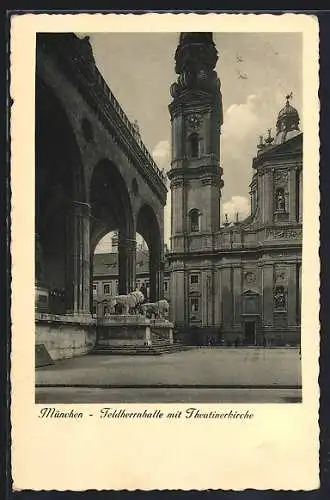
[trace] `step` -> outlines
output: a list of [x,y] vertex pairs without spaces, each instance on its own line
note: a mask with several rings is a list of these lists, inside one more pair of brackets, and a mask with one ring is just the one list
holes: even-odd
[[129,345],[115,346],[96,346],[89,354],[101,355],[99,354],[110,355],[156,355],[167,354],[180,351],[186,350],[190,347],[176,344],[169,344],[167,345],[162,345],[146,347],[147,346],[133,346]]

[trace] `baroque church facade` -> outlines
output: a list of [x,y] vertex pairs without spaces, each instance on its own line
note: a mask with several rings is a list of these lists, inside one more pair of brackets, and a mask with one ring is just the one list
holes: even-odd
[[219,56],[211,33],[181,33],[175,56],[177,80],[171,87],[172,101],[169,106],[172,130],[172,161],[168,175],[171,191],[171,250],[167,255],[170,270],[171,316],[179,339],[195,344],[204,344],[209,342],[240,343],[247,345],[300,345],[301,264],[302,254],[302,134],[299,128],[299,113],[290,103],[290,95],[278,115],[275,136],[260,137],[257,153],[252,162],[252,177],[250,185],[251,213],[245,220],[220,224],[220,207],[223,170],[220,164],[220,137],[223,120],[221,86],[215,67]]

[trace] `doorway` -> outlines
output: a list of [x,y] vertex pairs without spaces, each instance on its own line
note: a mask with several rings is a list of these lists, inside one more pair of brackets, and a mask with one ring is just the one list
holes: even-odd
[[245,345],[255,345],[256,343],[256,326],[255,321],[247,321],[246,323],[245,321],[244,341]]

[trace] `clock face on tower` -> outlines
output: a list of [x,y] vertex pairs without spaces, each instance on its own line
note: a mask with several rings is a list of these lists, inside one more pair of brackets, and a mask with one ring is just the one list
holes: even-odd
[[201,125],[202,119],[202,118],[199,114],[195,113],[194,113],[190,115],[189,115],[187,119],[189,126],[194,129],[199,129]]

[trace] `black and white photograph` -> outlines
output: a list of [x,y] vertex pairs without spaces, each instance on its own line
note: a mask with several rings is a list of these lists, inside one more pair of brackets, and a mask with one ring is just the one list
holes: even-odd
[[12,292],[11,411],[13,479],[16,489],[74,491],[103,490],[306,489],[318,487],[319,257],[318,23],[311,15],[167,15],[141,14],[22,15],[14,18],[11,27],[11,64]]
[[170,33],[38,33],[36,38],[35,125],[35,165],[36,403],[161,402],[217,402],[300,403],[302,399],[301,362],[301,315],[303,186],[302,33],[238,33],[182,32]]

